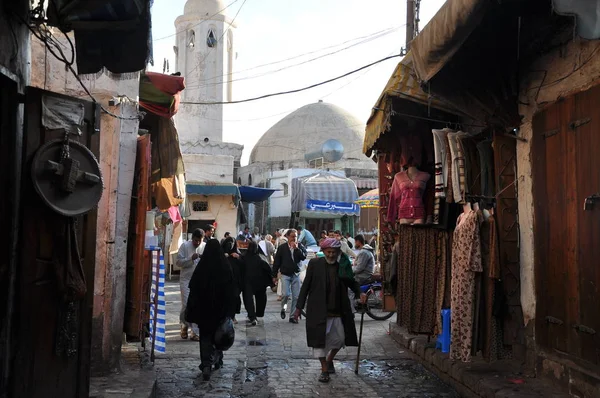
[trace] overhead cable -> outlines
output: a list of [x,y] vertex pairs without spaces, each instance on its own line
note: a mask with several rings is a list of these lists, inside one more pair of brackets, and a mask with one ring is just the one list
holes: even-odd
[[353,74],[377,64],[385,61],[391,59],[396,58],[401,56],[401,54],[397,54],[395,55],[389,56],[376,61],[344,74],[312,85],[297,89],[281,92],[269,94],[247,99],[234,101],[224,102],[181,102],[182,104],[199,105],[210,105],[231,104],[235,104],[249,102],[267,98],[277,96],[295,93],[308,90],[340,79]]

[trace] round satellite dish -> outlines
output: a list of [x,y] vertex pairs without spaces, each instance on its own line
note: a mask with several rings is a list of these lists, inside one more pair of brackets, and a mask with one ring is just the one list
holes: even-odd
[[329,139],[323,143],[322,148],[321,148],[323,156],[328,162],[333,163],[338,161],[343,158],[344,150],[343,144],[339,141],[335,139]]
[[65,216],[72,217],[87,213],[96,207],[101,198],[103,190],[103,183],[99,165],[93,153],[86,147],[78,142],[69,141],[69,156],[66,160],[61,159],[63,147],[66,141],[59,139],[48,142],[40,147],[34,157],[32,165],[32,181],[35,189],[42,199],[54,212]]

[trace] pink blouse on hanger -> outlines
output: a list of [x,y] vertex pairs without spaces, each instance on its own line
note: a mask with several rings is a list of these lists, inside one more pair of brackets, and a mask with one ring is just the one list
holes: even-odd
[[387,218],[388,222],[394,222],[399,219],[422,219],[426,218],[426,210],[423,201],[423,195],[428,181],[430,177],[428,173],[419,172],[412,181],[405,170],[395,175],[390,194],[388,209],[388,214]]

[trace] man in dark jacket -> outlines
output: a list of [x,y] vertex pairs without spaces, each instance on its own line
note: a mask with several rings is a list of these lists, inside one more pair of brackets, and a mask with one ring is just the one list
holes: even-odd
[[349,287],[356,295],[360,295],[361,303],[366,302],[366,295],[360,291],[358,283],[351,277],[341,276],[348,274],[344,272],[340,273],[340,262],[341,244],[336,238],[328,238],[322,242],[321,247],[325,257],[317,258],[310,261],[300,294],[294,315],[297,320],[302,310],[307,303],[306,322],[307,344],[314,349],[314,356],[320,359],[322,371],[318,381],[328,382],[330,378],[329,373],[335,373],[333,361],[338,351],[345,346],[357,346],[358,344],[353,314],[347,292]]
[[302,244],[297,242],[297,231],[294,229],[289,229],[285,235],[288,243],[280,245],[275,255],[272,275],[274,284],[276,284],[279,270],[282,275],[281,279],[282,285],[281,318],[285,320],[286,314],[285,308],[291,292],[292,300],[289,323],[298,323],[298,320],[292,316],[294,310],[297,302],[300,289],[300,282],[299,275],[301,262],[306,259],[307,254],[306,250]]

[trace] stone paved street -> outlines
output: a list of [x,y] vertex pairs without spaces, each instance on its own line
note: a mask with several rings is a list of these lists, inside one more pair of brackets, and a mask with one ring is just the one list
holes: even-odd
[[[376,321],[365,316],[359,376],[354,374],[354,363],[358,349],[354,346],[339,352],[336,363],[337,374],[333,375],[329,384],[323,384],[316,381],[321,370],[317,360],[312,358],[312,351],[306,346],[305,325],[303,319],[297,325],[281,320],[275,294],[269,292],[267,310],[263,325],[246,328],[244,309],[236,329],[236,341],[233,347],[225,353],[225,365],[223,369],[214,372],[210,382],[203,382],[199,370],[199,343],[179,339],[178,317],[180,305],[179,284],[175,281],[166,284],[167,314],[167,354],[158,354],[155,365],[158,381],[158,398],[219,397],[458,397],[457,393],[416,362],[388,335],[389,321]],[[357,316],[357,331],[361,321]]]

